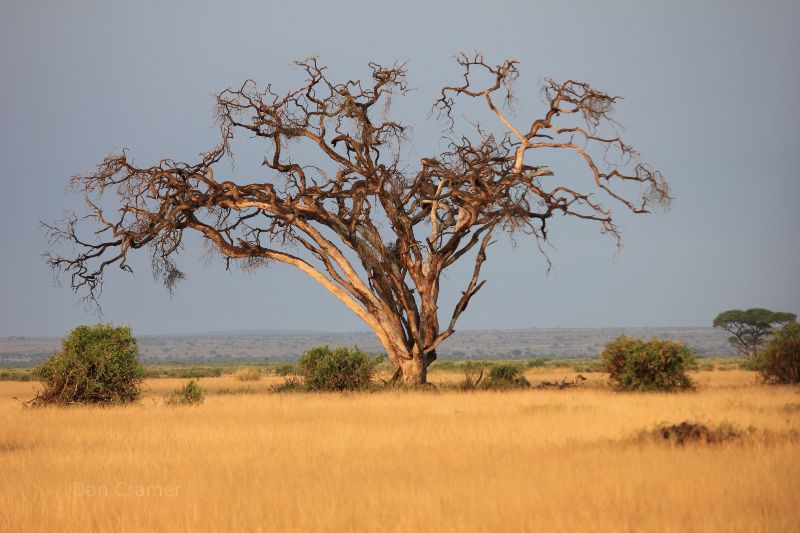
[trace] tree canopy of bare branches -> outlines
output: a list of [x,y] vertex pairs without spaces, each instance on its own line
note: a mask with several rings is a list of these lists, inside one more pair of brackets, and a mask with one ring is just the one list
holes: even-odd
[[[150,248],[154,274],[169,288],[183,276],[176,263],[187,229],[197,232],[228,261],[243,261],[252,267],[276,261],[298,268],[331,292],[375,332],[397,370],[393,380],[408,384],[425,384],[427,367],[436,357],[436,348],[453,333],[457,321],[486,280],[480,278],[488,247],[501,232],[528,234],[540,245],[548,240],[548,222],[557,214],[596,222],[604,232],[619,236],[607,202],[639,214],[670,201],[668,186],[660,173],[641,161],[637,152],[621,139],[611,114],[619,99],[580,82],[545,80],[541,89],[545,105],[540,117],[520,124],[509,109],[519,64],[512,59],[494,67],[479,54],[456,57],[464,72],[462,84],[442,88],[432,110],[447,126],[447,149],[411,164],[402,156],[410,129],[404,123],[387,118],[390,99],[408,92],[405,64],[383,66],[370,62],[370,80],[331,81],[315,57],[296,62],[307,78],[298,89],[280,94],[270,86],[260,90],[252,80],[216,95],[216,110],[222,142],[193,163],[164,160],[151,167],[136,167],[125,151],[107,158],[92,172],[71,178],[72,186],[85,197],[88,213],[48,227],[51,239],[75,244],[72,256],[49,253],[49,264],[96,304],[107,268],[129,270],[128,253],[141,248]],[[232,138],[241,132],[264,141],[266,178],[245,185],[224,178],[222,161],[232,155]],[[461,259],[472,262],[472,273],[453,309],[441,321],[438,307],[441,273]],[[471,123],[468,134],[456,134],[454,109],[459,99],[476,99],[497,117],[498,134]],[[548,150],[573,153],[582,164],[584,186],[566,185],[546,163]],[[324,167],[296,162],[289,147],[294,140],[310,144],[329,163]],[[120,202],[116,210],[104,209],[96,199],[106,191]],[[88,239],[79,228],[88,219],[95,233]],[[620,192],[626,182],[636,184],[634,196]]]

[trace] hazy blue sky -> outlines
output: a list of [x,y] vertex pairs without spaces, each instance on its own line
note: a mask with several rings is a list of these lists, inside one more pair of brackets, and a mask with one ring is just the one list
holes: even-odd
[[[58,288],[40,255],[47,246],[38,220],[55,221],[65,211],[82,207],[78,198],[66,194],[68,176],[89,170],[111,151],[126,147],[142,166],[164,157],[190,160],[217,142],[212,115],[213,93],[249,78],[289,90],[300,80],[290,61],[318,54],[333,78],[368,77],[367,61],[408,60],[409,80],[416,89],[394,111],[415,127],[415,147],[420,157],[437,152],[438,124],[424,117],[440,86],[460,79],[451,56],[460,51],[481,50],[492,63],[511,57],[521,61],[518,121],[535,118],[541,109],[538,84],[543,77],[580,79],[625,98],[616,110],[627,140],[668,177],[676,197],[671,211],[661,214],[619,217],[625,238],[622,253],[593,226],[556,219],[552,225],[554,270],[548,275],[533,242],[498,243],[483,271],[489,282],[459,322],[461,328],[483,328],[708,325],[721,309],[760,306],[800,313],[799,175],[795,158],[800,150],[800,2],[469,2],[404,1],[400,2],[86,2],[2,1],[0,9],[0,176],[2,207],[0,211],[0,335],[61,335],[76,324],[97,320],[67,287]],[[132,325],[137,334],[237,329],[363,330],[363,325],[336,300],[302,274],[280,266],[251,275],[200,264],[199,247],[189,247],[180,262],[189,275],[172,300],[152,278],[146,253],[136,261],[136,277],[114,272],[108,276],[103,297],[104,319]],[[445,304],[463,287],[459,271],[445,282]]]

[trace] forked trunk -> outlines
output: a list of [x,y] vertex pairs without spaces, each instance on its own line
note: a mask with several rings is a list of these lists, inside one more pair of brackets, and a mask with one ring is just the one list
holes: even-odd
[[437,359],[436,350],[429,350],[426,355],[419,347],[424,346],[429,346],[436,335],[434,329],[426,330],[423,326],[420,339],[413,341],[409,340],[404,333],[402,324],[399,319],[393,320],[384,318],[384,320],[376,320],[371,325],[374,332],[385,349],[387,357],[394,367],[395,371],[389,383],[407,386],[425,385],[427,381],[427,367]]
[[409,359],[403,358],[398,359],[399,365],[398,364],[399,375],[396,382],[409,386],[423,385],[427,383],[427,365],[423,357],[418,354]]

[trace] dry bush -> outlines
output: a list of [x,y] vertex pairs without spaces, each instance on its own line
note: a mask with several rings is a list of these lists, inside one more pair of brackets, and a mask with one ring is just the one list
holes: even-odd
[[677,424],[661,424],[652,430],[644,433],[645,437],[653,438],[658,441],[662,441],[679,446],[690,444],[716,444],[740,439],[745,433],[729,422],[724,421],[714,428],[709,428],[707,425],[686,420]]
[[262,373],[260,369],[256,368],[247,368],[245,369],[241,369],[236,372],[235,376],[237,380],[245,382],[258,381],[262,378]]

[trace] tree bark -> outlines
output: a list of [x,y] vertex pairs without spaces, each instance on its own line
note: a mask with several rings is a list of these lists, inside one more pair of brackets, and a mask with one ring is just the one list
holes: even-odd
[[399,367],[400,374],[398,378],[398,382],[407,386],[412,386],[423,385],[427,383],[427,368],[428,364],[422,356],[418,354],[408,359],[403,358],[399,359]]

